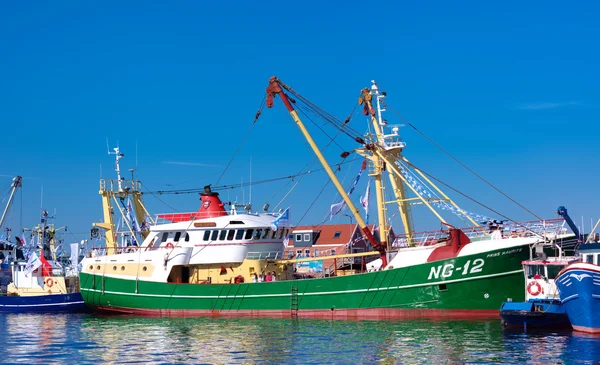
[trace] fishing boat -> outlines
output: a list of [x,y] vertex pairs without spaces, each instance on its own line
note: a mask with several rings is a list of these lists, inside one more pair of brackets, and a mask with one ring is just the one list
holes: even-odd
[[[573,328],[576,331],[596,334],[600,332],[600,319],[598,315],[600,311],[600,237],[596,234],[590,234],[585,243],[579,246],[578,250],[581,257],[581,262],[573,263],[562,270],[558,275],[556,279],[557,286],[560,294],[560,298]],[[592,231],[596,229],[598,222]]]
[[[561,270],[572,264],[580,261],[580,257],[576,254],[575,249],[572,245],[556,245],[551,248],[547,247],[536,250],[537,255],[532,254],[531,259],[522,262],[525,276],[525,302],[508,301],[503,303],[500,309],[500,316],[505,327],[516,327],[546,329],[571,329],[571,324],[561,300],[555,280]],[[570,228],[579,242],[583,242],[584,237],[580,234],[579,229],[572,220],[564,206],[560,206],[557,210],[558,215],[564,218]]]
[[[434,184],[432,177],[415,166],[404,157],[403,150],[408,146],[400,138],[397,126],[390,126],[383,117],[385,92],[380,92],[376,82],[361,91],[359,102],[373,131],[365,136],[356,135],[347,127],[348,121],[341,122],[314,105],[276,78],[272,78],[267,89],[266,106],[273,107],[276,96],[280,98],[316,155],[343,200],[330,211],[348,210],[356,220],[360,233],[372,248],[370,252],[342,254],[329,257],[288,258],[283,255],[290,228],[289,210],[255,213],[248,207],[241,212],[233,206],[227,211],[218,193],[207,186],[201,195],[199,210],[189,213],[160,214],[153,220],[143,204],[139,181],[121,178],[119,164],[120,152],[115,148],[117,180],[101,180],[100,185],[105,220],[93,228],[96,236],[104,235],[106,243],[96,256],[84,259],[80,278],[83,297],[87,305],[102,311],[170,316],[258,316],[374,319],[420,317],[497,317],[501,303],[509,299],[524,300],[524,280],[522,262],[530,257],[532,248],[574,237],[563,227],[564,219],[539,220],[522,223],[488,219],[465,211]],[[355,152],[365,159],[369,176],[375,180],[378,222],[376,231],[368,226],[294,108],[293,103],[301,104],[336,125],[360,144]],[[378,256],[377,260],[369,263],[370,270],[355,270],[352,274],[294,280],[294,268],[297,263],[328,259],[342,260],[362,256]],[[411,218],[411,209],[417,205],[426,206],[439,220],[443,229],[427,232],[415,232]],[[112,212],[120,212],[131,235],[138,237],[139,245],[119,246]],[[392,237],[387,214],[392,204],[397,207],[404,232]],[[438,210],[453,213],[472,226],[462,230],[449,223]],[[273,280],[269,282],[254,282],[253,277],[266,272]],[[385,177],[390,183],[391,201],[384,188]]]
[[[11,274],[6,280],[7,284],[0,297],[0,312],[14,313],[33,312],[72,312],[83,311],[87,309],[79,290],[79,280],[76,269],[62,263],[56,256],[57,242],[57,234],[66,227],[57,228],[48,221],[52,218],[45,209],[42,213],[40,224],[30,230],[31,234],[28,243],[25,239],[25,231],[21,237],[14,237],[14,243],[8,233],[2,245],[9,250],[1,251],[4,258],[3,269]],[[13,181],[6,208],[0,222],[0,227],[3,224],[9,207],[13,201],[15,191],[22,186],[22,178],[18,175]],[[78,252],[71,255],[77,258]]]

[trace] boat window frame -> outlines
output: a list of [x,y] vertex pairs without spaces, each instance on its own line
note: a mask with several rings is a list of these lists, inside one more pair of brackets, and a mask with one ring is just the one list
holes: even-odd
[[181,238],[182,232],[178,232],[180,231],[176,232],[175,233],[173,241],[175,242],[179,242],[180,238]]
[[245,229],[238,229],[236,232],[235,236],[235,240],[242,240],[245,234]]
[[235,235],[235,229],[229,229],[227,232],[226,240],[231,241],[234,239]]

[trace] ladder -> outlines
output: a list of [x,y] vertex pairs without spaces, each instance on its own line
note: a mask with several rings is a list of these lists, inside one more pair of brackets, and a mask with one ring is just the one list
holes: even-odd
[[291,288],[290,306],[290,310],[291,318],[295,318],[294,319],[298,317],[298,291],[297,287],[293,286]]

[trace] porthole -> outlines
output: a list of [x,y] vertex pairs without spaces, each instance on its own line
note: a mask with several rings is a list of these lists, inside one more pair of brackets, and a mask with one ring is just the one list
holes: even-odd
[[90,265],[89,269],[92,270],[93,270],[93,265]]
[[117,266],[113,266],[113,270],[116,271],[117,270]]
[[121,270],[124,271],[125,270],[125,266],[121,266]]
[[143,268],[143,271],[147,271],[147,267],[145,265]]
[[100,270],[101,268],[101,267],[99,264],[97,267],[97,270]]

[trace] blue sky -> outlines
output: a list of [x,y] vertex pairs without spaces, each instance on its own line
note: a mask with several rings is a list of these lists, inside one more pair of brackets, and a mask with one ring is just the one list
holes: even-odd
[[[91,223],[102,217],[98,185],[99,177],[113,178],[113,159],[106,152],[106,138],[126,154],[122,170],[136,167],[136,144],[138,176],[150,190],[181,189],[215,184],[250,126],[270,76],[276,75],[316,104],[342,120],[354,107],[359,91],[374,78],[389,95],[388,104],[448,151],[539,216],[554,218],[557,205],[565,205],[578,222],[599,218],[597,150],[600,85],[598,62],[598,4],[592,1],[569,4],[557,1],[531,2],[396,2],[370,3],[361,1],[245,2],[146,1],[142,2],[31,2],[2,3],[0,14],[0,122],[3,127],[0,186],[5,187],[16,174],[24,176],[24,185],[15,207],[24,211],[13,216],[26,227],[38,221],[42,185],[44,209],[57,212],[57,224],[70,226],[72,240],[87,237]],[[265,110],[219,185],[251,180],[264,180],[294,174],[314,158],[278,100],[275,109]],[[535,218],[486,186],[409,128],[400,129],[408,147],[404,153],[415,164],[513,219],[527,220]],[[326,180],[324,174],[315,173],[305,179],[282,204],[292,208],[292,223],[311,224],[320,222],[336,198],[330,185],[313,205]],[[195,210],[199,205],[196,194],[160,197],[168,206],[148,195],[146,201],[152,213]],[[287,192],[283,182],[253,187],[251,200],[256,208],[268,201],[273,207]],[[223,200],[249,200],[249,189],[222,192]],[[420,229],[438,229],[429,214],[418,214]],[[469,201],[456,198],[467,210],[493,215]],[[358,170],[358,162],[339,173],[348,182]],[[352,121],[354,129],[365,130],[365,119],[358,116]],[[337,163],[340,150],[332,148],[328,155]],[[366,178],[358,185],[355,199],[365,190]],[[347,150],[357,146],[349,140],[339,140]],[[348,217],[341,216],[333,221],[347,223]]]

